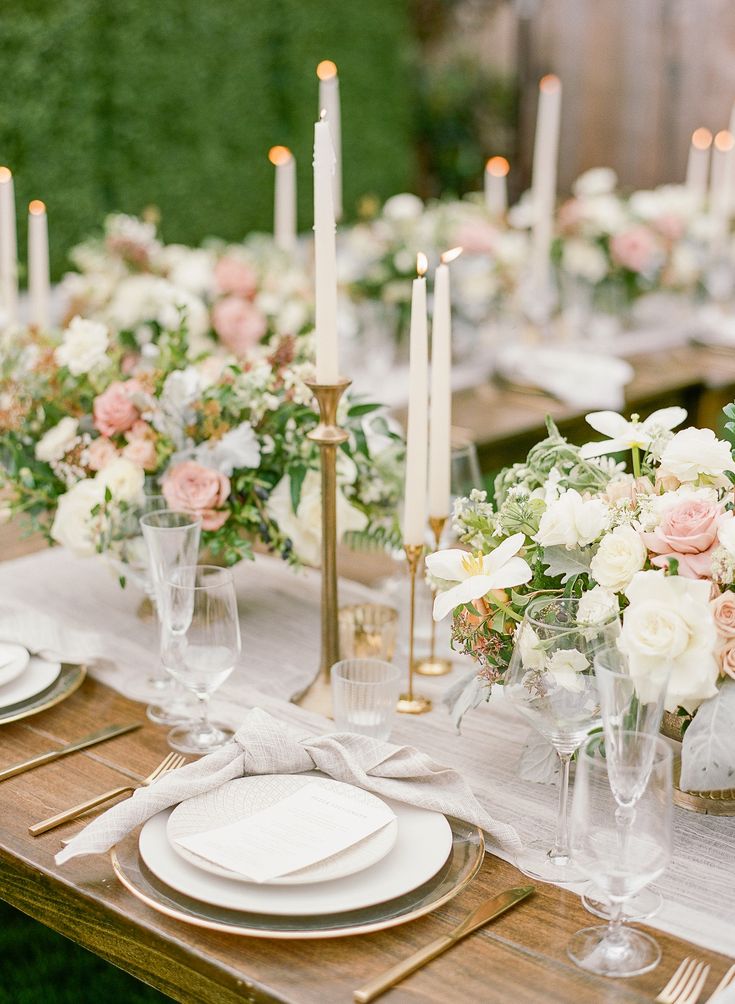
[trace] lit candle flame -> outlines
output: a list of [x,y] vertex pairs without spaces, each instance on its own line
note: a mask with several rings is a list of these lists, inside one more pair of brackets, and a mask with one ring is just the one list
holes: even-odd
[[32,200],[29,204],[28,210],[30,214],[35,216],[44,214],[46,211],[46,206],[42,201],[38,200]]
[[417,253],[417,260],[416,269],[419,276],[422,277],[425,275],[428,270],[428,257],[422,252]]
[[694,147],[699,150],[706,150],[711,146],[713,138],[710,130],[701,126],[694,131],[691,138],[691,142]]
[[441,254],[440,258],[442,264],[448,264],[458,258],[461,254],[463,250],[462,246],[457,246]]
[[499,156],[494,156],[487,161],[486,170],[489,174],[495,177],[504,177],[508,175],[510,168],[509,162],[505,157]]
[[269,160],[275,167],[286,163],[291,160],[292,156],[291,152],[286,146],[278,145],[273,147],[269,150],[268,157]]
[[8,167],[4,166],[0,166],[0,183],[5,183],[9,182],[12,178],[12,173]]
[[559,77],[554,74],[548,74],[541,78],[539,85],[539,89],[547,93],[555,92],[561,88],[561,82]]
[[714,141],[716,149],[722,152],[727,152],[731,150],[735,144],[735,138],[732,133],[727,130],[722,130],[716,134]]
[[317,75],[320,80],[327,80],[337,76],[337,66],[332,60],[323,60],[318,65],[316,71]]

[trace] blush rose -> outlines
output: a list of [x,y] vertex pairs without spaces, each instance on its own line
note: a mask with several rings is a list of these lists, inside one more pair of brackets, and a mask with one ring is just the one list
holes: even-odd
[[230,482],[228,477],[193,461],[185,461],[170,468],[162,482],[162,491],[167,503],[171,508],[193,512],[201,516],[203,530],[218,530],[229,517],[229,511],[222,508],[230,493]]

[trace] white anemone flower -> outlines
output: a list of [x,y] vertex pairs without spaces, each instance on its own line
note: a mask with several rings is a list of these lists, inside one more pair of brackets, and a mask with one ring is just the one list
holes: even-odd
[[429,571],[434,577],[455,583],[452,587],[437,594],[433,611],[434,620],[439,621],[456,607],[483,597],[493,590],[509,588],[525,583],[532,578],[532,570],[525,560],[517,556],[525,542],[525,534],[517,533],[504,541],[488,555],[473,553],[458,549],[442,550],[428,556],[426,562]]
[[588,414],[585,419],[591,427],[609,438],[598,442],[590,442],[581,447],[580,454],[586,459],[636,448],[646,450],[657,436],[672,430],[686,419],[687,413],[685,409],[674,406],[655,411],[643,422],[638,421],[636,415],[629,421],[621,414],[610,411],[601,411]]

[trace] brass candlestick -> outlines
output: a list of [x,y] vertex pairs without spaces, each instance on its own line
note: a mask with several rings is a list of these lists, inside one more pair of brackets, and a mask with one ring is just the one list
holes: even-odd
[[318,402],[320,421],[316,428],[308,434],[308,438],[319,445],[321,456],[322,553],[321,628],[321,646],[320,671],[326,684],[330,681],[331,668],[339,659],[339,644],[336,552],[337,548],[336,499],[337,482],[336,475],[336,460],[337,448],[348,439],[348,433],[337,425],[337,411],[340,399],[352,381],[341,377],[335,384],[306,383]]
[[413,690],[414,658],[415,599],[415,589],[417,572],[424,546],[405,544],[404,548],[407,558],[410,581],[410,606],[408,691],[400,696],[397,707],[397,712],[409,714],[419,714],[429,711],[432,705],[428,698],[415,694]]
[[[448,658],[436,658],[436,622],[434,621],[432,608],[431,619],[430,650],[428,658],[418,660],[415,669],[417,674],[427,676],[438,676],[445,675],[451,672],[453,666]],[[429,524],[434,535],[435,549],[439,550],[442,536],[448,517],[429,517]],[[432,607],[436,593],[432,590]]]

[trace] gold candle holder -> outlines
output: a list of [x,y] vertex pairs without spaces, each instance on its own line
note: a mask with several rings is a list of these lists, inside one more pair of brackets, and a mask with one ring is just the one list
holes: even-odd
[[348,439],[348,433],[337,425],[337,409],[342,396],[351,383],[347,378],[340,378],[335,384],[306,383],[318,402],[320,421],[316,428],[308,434],[308,438],[319,445],[321,457],[322,548],[321,637],[320,671],[325,682],[329,684],[331,668],[339,659],[339,632],[338,623],[336,493],[337,488],[336,467],[337,448]]
[[[428,657],[417,661],[415,668],[417,674],[427,676],[441,676],[450,673],[452,669],[451,661],[446,658],[437,658],[436,653],[436,624],[434,620],[432,611],[431,618],[430,651]],[[435,549],[439,550],[444,529],[448,517],[429,517],[429,524],[434,535]],[[432,590],[432,606],[436,594]]]
[[400,696],[397,707],[398,712],[408,714],[421,714],[430,710],[432,705],[430,699],[413,693],[413,676],[415,668],[414,659],[415,600],[416,576],[424,546],[405,544],[404,548],[408,564],[410,583],[410,606],[408,691]]

